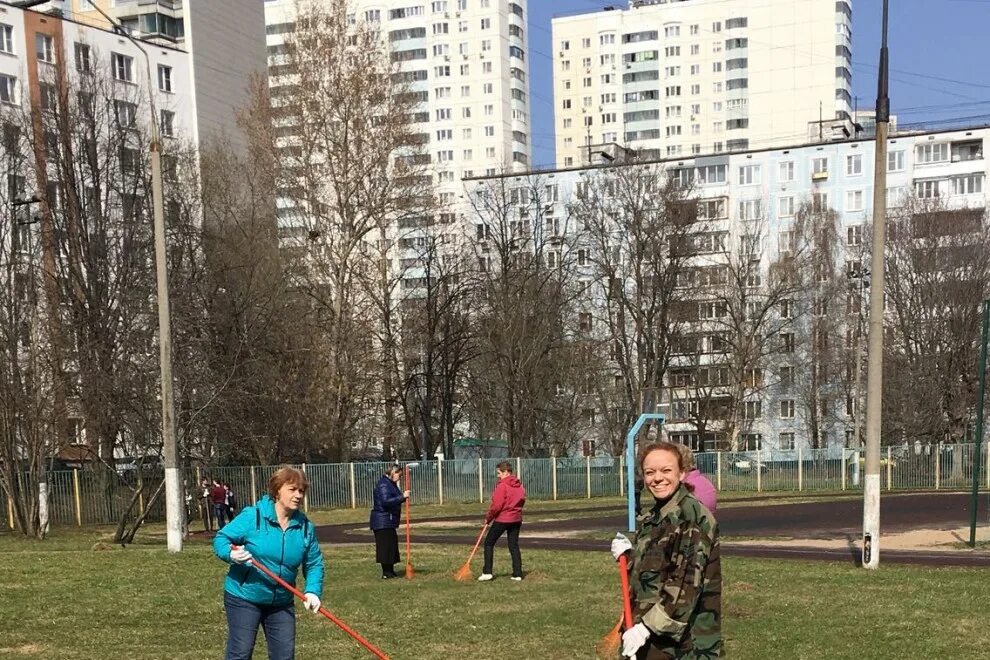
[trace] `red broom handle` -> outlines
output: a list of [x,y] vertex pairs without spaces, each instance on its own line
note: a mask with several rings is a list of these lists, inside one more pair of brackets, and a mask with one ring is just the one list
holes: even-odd
[[[406,497],[405,503],[406,513],[406,560],[407,566],[411,565],[411,540],[410,536],[411,532],[410,527],[410,498]],[[404,470],[405,482],[405,490],[410,490],[410,479],[409,468],[407,465]]]
[[[389,660],[389,657],[361,636],[323,606],[317,611],[324,616],[381,660]],[[267,567],[252,558],[248,563],[262,572],[282,587],[289,591],[301,600],[305,601],[305,597],[303,593],[281,578]],[[231,546],[236,549],[237,546]]]
[[630,597],[630,586],[628,572],[628,561],[626,555],[624,554],[619,557],[619,564],[623,603],[623,609],[624,623],[627,630],[634,626]]

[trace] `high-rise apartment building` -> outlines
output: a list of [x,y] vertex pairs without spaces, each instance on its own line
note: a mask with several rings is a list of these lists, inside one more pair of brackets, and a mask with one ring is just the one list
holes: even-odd
[[264,46],[264,0],[210,0],[206,2],[194,2],[186,0],[49,0],[36,5],[36,9],[57,12],[75,22],[106,29],[112,27],[94,7],[99,7],[134,37],[150,43],[179,47],[188,54],[192,75],[194,112],[196,117],[192,137],[197,143],[211,135],[223,133],[237,141],[236,110],[246,105],[248,83],[252,75],[264,73],[266,66]]
[[[455,212],[458,207],[464,178],[527,170],[530,164],[530,112],[526,23],[527,13],[526,0],[448,0],[389,2],[381,0],[360,0],[350,3],[350,22],[376,25],[399,72],[408,83],[408,91],[423,99],[413,117],[423,141],[440,204]],[[284,44],[295,28],[297,0],[267,0],[265,4],[270,73],[279,63]],[[399,249],[396,257],[406,264],[416,262],[419,229],[406,227],[389,237]],[[404,278],[413,283],[420,276],[415,266],[404,268]],[[284,233],[292,233],[290,208],[282,221]],[[279,87],[278,76],[272,73],[269,85]]]
[[595,149],[587,145],[616,144],[637,150],[647,157],[673,157],[751,149],[801,141],[817,135],[823,125],[837,118],[847,120],[851,111],[851,0],[828,2],[820,0],[631,0],[627,9],[614,8],[552,20],[556,148],[558,167],[577,167],[594,160]]

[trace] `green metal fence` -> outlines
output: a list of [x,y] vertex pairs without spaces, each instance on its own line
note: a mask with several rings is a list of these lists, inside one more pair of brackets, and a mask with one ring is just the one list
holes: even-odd
[[[696,456],[699,469],[707,475],[720,491],[834,491],[861,489],[863,481],[864,453],[860,450],[831,448],[812,450],[781,450],[701,453]],[[146,495],[139,499],[134,509],[143,512],[162,475],[154,470],[114,472],[106,470],[53,471],[49,476],[49,512],[52,526],[116,523],[125,510],[139,479],[145,482]],[[602,457],[510,459],[523,482],[530,500],[613,497],[624,495],[624,458]],[[973,473],[974,444],[947,444],[943,445],[907,445],[884,447],[881,454],[881,482],[883,490],[936,490],[969,488]],[[504,459],[466,459],[422,462],[410,469],[410,488],[416,503],[488,502],[495,485],[497,464]],[[307,509],[370,508],[374,487],[389,463],[358,462],[354,463],[296,465],[307,473],[311,484],[305,503]],[[264,492],[269,478],[278,466],[240,466],[232,467],[196,468],[185,475],[190,504],[186,515],[198,518],[198,485],[203,477],[219,479],[232,487],[240,506],[252,505]],[[0,491],[0,511],[7,526],[13,527],[14,521],[6,494]],[[983,455],[981,485],[990,489],[990,451]],[[159,498],[147,515],[149,520],[163,520],[163,498]]]

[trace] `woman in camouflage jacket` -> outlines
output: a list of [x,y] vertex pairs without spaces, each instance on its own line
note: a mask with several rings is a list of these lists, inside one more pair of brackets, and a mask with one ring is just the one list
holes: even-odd
[[680,483],[684,473],[681,453],[676,445],[660,441],[644,448],[639,461],[646,485],[654,497],[653,506],[637,517],[637,533],[632,543],[620,533],[612,543],[612,554],[616,558],[627,552],[631,553],[630,577],[635,625],[623,633],[623,656],[640,660],[664,660],[676,658],[701,659],[722,657],[721,620],[721,578],[718,528],[714,516]]

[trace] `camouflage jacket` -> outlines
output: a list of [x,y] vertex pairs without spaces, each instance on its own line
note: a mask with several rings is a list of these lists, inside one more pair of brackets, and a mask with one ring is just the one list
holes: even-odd
[[713,658],[722,656],[721,621],[721,577],[718,527],[714,516],[681,485],[666,504],[659,503],[638,517],[630,577],[635,620],[647,626],[654,633],[644,650],[639,654],[639,658]]

